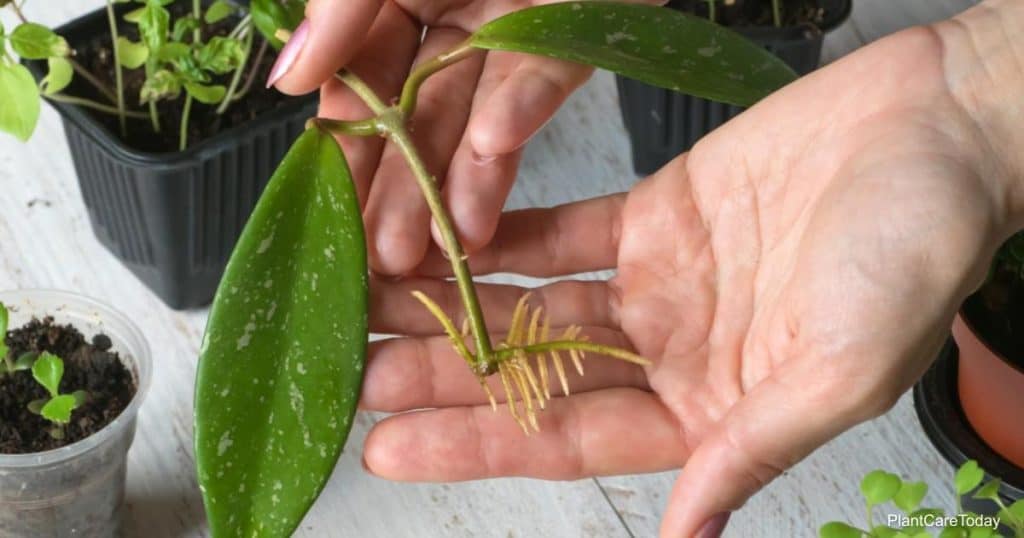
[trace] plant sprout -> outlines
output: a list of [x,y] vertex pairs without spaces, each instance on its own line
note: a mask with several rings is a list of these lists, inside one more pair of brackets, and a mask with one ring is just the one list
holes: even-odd
[[30,369],[37,355],[32,352],[28,352],[24,353],[16,359],[13,358],[5,340],[8,328],[9,318],[9,314],[8,310],[4,304],[0,302],[0,358],[2,358],[2,362],[0,362],[0,378],[7,374]]
[[32,401],[28,404],[28,408],[32,413],[37,414],[50,421],[54,426],[50,431],[50,435],[55,439],[62,439],[64,435],[64,427],[69,423],[72,412],[85,403],[87,396],[86,390],[79,390],[69,394],[60,394],[59,386],[64,374],[64,365],[62,360],[49,352],[42,352],[31,367],[34,379],[48,391],[50,397]]
[[[819,531],[819,538],[933,538],[928,527],[941,527],[938,538],[1024,538],[1024,500],[1019,500],[1008,506],[999,495],[1001,480],[995,477],[985,482],[985,473],[974,460],[968,460],[955,472],[953,479],[953,487],[956,498],[956,512],[948,515],[942,509],[922,507],[921,504],[929,489],[925,482],[905,482],[896,475],[880,470],[872,471],[865,476],[860,485],[866,508],[866,528],[862,529],[843,522],[833,521],[822,526]],[[977,514],[963,510],[962,497],[971,494],[974,499],[990,501],[999,509],[995,518],[988,521]],[[906,523],[901,525],[877,524],[874,517],[874,508],[889,503],[898,508],[902,515],[888,519]],[[1003,526],[1012,533],[1004,536],[998,528]]]

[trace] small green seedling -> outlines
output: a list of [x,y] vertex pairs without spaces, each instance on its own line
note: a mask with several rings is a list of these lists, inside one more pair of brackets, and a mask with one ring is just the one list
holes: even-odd
[[48,352],[43,352],[35,361],[32,367],[33,378],[48,391],[51,397],[35,400],[29,403],[28,408],[31,412],[40,415],[54,424],[49,434],[56,439],[62,439],[64,435],[64,427],[70,422],[70,418],[73,411],[84,404],[87,398],[87,393],[82,389],[69,394],[61,394],[58,389],[64,373],[64,364],[60,358]]
[[16,359],[12,356],[10,350],[6,344],[5,340],[7,332],[9,319],[9,314],[8,310],[4,304],[0,302],[0,357],[2,357],[2,362],[0,362],[0,378],[6,374],[29,369],[35,360],[36,354],[32,352],[27,352],[23,354]]
[[[819,529],[820,538],[964,538],[1024,538],[1024,499],[1007,505],[999,495],[1001,481],[996,477],[985,482],[985,473],[974,460],[969,460],[958,469],[953,480],[956,499],[956,512],[947,515],[942,509],[922,507],[921,503],[929,490],[925,482],[905,482],[896,475],[880,470],[869,472],[860,483],[866,506],[867,528],[863,529],[838,521],[829,522]],[[963,510],[961,498],[970,493],[973,499],[991,501],[1000,509],[994,518]],[[891,502],[901,513],[888,515],[884,524],[875,524],[874,508]],[[1000,526],[1011,533],[1004,535]],[[930,529],[941,529],[934,535]]]

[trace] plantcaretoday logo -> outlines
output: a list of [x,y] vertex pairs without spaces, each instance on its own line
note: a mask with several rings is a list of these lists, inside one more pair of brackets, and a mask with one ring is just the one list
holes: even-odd
[[920,527],[957,528],[976,528],[980,527],[997,529],[1002,520],[998,517],[970,514],[960,514],[953,516],[947,516],[931,513],[916,515],[894,514],[887,514],[887,525],[894,528]]

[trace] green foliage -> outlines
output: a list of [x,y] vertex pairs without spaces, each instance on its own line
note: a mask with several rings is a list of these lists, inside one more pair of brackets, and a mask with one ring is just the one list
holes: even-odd
[[150,53],[150,48],[141,43],[133,42],[121,35],[116,42],[117,50],[120,62],[122,66],[130,69],[136,69],[143,66],[146,62]]
[[[824,538],[934,538],[1006,538],[991,522],[983,520],[977,514],[959,511],[947,517],[942,509],[920,507],[929,487],[923,482],[904,482],[897,476],[877,469],[866,475],[861,485],[868,516],[868,532],[845,523],[835,521],[824,524],[819,530],[819,537]],[[997,516],[1001,525],[1012,532],[1011,538],[1024,538],[1024,499],[1006,507],[998,492],[1002,482],[996,477],[982,484],[986,474],[974,460],[968,460],[956,471],[953,478],[953,488],[958,498],[957,507],[961,507],[958,499],[974,491],[973,498],[992,501],[994,506],[1000,508]],[[872,520],[872,508],[890,502],[906,516],[903,520],[910,523],[904,527],[876,526]],[[939,528],[939,533],[934,536],[928,527]]]
[[63,438],[63,426],[69,423],[72,411],[84,404],[88,395],[83,391],[78,391],[68,394],[62,394],[59,389],[64,373],[64,363],[60,358],[47,352],[42,352],[34,362],[31,367],[34,379],[46,389],[50,397],[28,403],[28,408],[31,412],[39,414],[54,424],[55,428],[50,431],[55,438]]
[[275,37],[275,32],[279,29],[294,30],[303,19],[305,10],[306,0],[250,0],[250,11],[254,24],[260,33],[278,50],[282,47],[283,43]]
[[727,103],[748,106],[795,79],[797,75],[779,58],[732,31],[701,18],[654,6],[595,1],[580,1],[538,6],[514,12],[482,26],[471,38],[471,44],[478,48],[532,53],[592,65],[657,86]]
[[25,59],[36,60],[46,59],[52,57],[65,57],[69,55],[70,49],[66,40],[44,26],[30,22],[19,25],[8,37],[11,47],[15,53]]
[[212,24],[218,22],[232,15],[235,11],[235,6],[223,0],[216,0],[207,10],[204,17],[205,23]]
[[44,95],[53,95],[58,93],[65,89],[71,82],[74,74],[72,64],[66,59],[62,57],[52,57],[47,59],[48,65],[48,75],[40,82],[40,86]]
[[229,261],[212,306],[198,366],[195,405],[196,462],[208,517],[213,536],[287,536],[295,529],[330,476],[350,429],[359,397],[368,336],[367,314],[368,292],[366,250],[359,206],[348,165],[335,139],[313,128],[301,136],[290,150],[263,193]]

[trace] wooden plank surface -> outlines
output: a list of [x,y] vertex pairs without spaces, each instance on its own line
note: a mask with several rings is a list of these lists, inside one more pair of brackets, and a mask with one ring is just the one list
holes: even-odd
[[[195,483],[191,436],[192,385],[199,342],[206,316],[206,311],[175,312],[167,308],[101,247],[91,233],[57,115],[46,106],[33,141],[24,145],[0,135],[0,289],[41,287],[73,290],[107,300],[136,320],[148,336],[155,355],[154,384],[141,413],[137,439],[130,456],[127,536],[154,537],[205,536],[201,503]],[[313,537],[421,537],[425,536],[508,537],[654,537],[675,472],[562,483],[523,479],[492,480],[448,485],[390,483],[366,475],[360,465],[362,440],[378,415],[361,413],[335,475],[298,535]],[[858,523],[863,515],[856,488],[863,473],[882,466],[936,485],[946,483],[950,471],[920,431],[907,395],[893,411],[840,437],[794,468],[753,499],[733,520],[725,536],[807,537],[824,521],[841,517]],[[613,78],[601,73],[573,98],[527,149],[519,179],[508,207],[548,206],[628,189],[636,180],[629,168],[628,142],[618,116]],[[830,61],[869,41],[910,25],[944,18],[973,3],[969,0],[855,0],[853,19],[827,37],[824,56]],[[33,19],[53,26],[102,5],[101,0],[36,0],[26,10]],[[953,496],[938,490],[931,499],[949,507]],[[508,276],[496,280],[523,284],[540,281]],[[12,20],[6,9],[2,19],[9,29]],[[604,278],[608,275],[592,274],[584,278]]]

